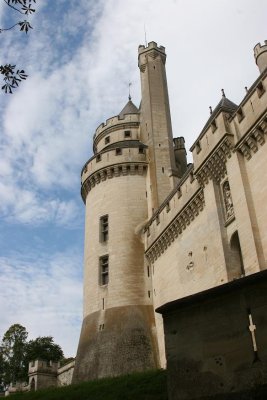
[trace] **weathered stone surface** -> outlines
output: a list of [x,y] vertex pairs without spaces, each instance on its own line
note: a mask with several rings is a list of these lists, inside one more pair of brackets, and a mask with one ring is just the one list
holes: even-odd
[[[248,390],[267,383],[267,351],[266,347],[267,327],[267,271],[259,273],[181,300],[170,303],[162,307],[158,310],[163,313],[167,359],[169,400],[189,400],[219,394],[226,394]],[[253,319],[256,349],[253,345],[251,326],[249,315]]]
[[136,371],[141,371],[158,368],[156,336],[152,334],[150,327],[154,325],[154,315],[152,307],[148,306],[128,306],[126,307],[116,307],[105,311],[105,320],[104,329],[99,330],[99,323],[102,318],[100,312],[96,312],[86,317],[83,323],[76,361],[76,366],[73,379],[73,383],[85,380],[90,380],[108,376],[116,376],[125,374]]

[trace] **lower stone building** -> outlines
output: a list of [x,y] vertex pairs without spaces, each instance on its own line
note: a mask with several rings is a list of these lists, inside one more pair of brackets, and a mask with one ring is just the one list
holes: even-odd
[[28,390],[36,390],[43,389],[49,387],[56,387],[65,386],[71,384],[72,380],[73,372],[75,364],[75,360],[72,361],[62,366],[57,362],[40,360],[36,360],[29,363],[29,383]]
[[[267,399],[267,348],[266,344],[267,332],[267,271],[262,271],[217,287],[165,304],[156,311],[163,314],[164,324],[167,365],[169,400],[184,400],[210,396],[228,399],[231,394],[237,399],[242,398],[240,392],[246,399]],[[261,390],[264,384],[266,390]],[[262,392],[261,398],[258,391]]]

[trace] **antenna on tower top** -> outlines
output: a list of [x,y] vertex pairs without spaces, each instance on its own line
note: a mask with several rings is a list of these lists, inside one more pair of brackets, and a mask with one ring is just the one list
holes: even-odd
[[147,40],[146,27],[145,23],[144,22],[144,29],[145,41],[145,45],[147,48]]
[[132,84],[130,81],[128,85],[129,85],[129,97],[128,95],[129,101],[131,101],[131,97],[130,88]]

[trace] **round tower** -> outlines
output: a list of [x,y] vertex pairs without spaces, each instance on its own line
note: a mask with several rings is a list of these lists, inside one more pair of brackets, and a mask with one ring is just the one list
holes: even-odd
[[108,119],[105,124],[101,124],[96,130],[93,143],[94,154],[83,167],[81,177],[81,193],[86,206],[85,225],[84,280],[84,317],[78,349],[74,374],[74,382],[124,374],[135,371],[140,371],[158,367],[158,361],[153,308],[150,293],[150,274],[144,266],[144,248],[139,232],[147,218],[146,179],[148,165],[146,156],[147,146],[140,141],[140,129],[139,112],[130,99],[119,115]]
[[254,48],[254,54],[255,60],[261,74],[267,67],[267,40],[265,40],[263,45],[262,46],[259,42]]

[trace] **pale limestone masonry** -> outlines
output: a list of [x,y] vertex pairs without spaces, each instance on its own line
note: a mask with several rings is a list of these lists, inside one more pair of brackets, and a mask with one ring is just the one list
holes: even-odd
[[94,154],[83,167],[81,177],[81,193],[86,207],[85,222],[84,291],[84,317],[74,373],[74,382],[165,366],[165,348],[162,316],[154,311],[159,308],[163,310],[172,302],[182,300],[239,281],[253,274],[258,274],[267,268],[267,181],[266,177],[267,165],[266,141],[267,127],[267,43],[263,45],[257,44],[254,49],[255,60],[261,73],[252,85],[239,105],[232,103],[224,94],[190,149],[193,155],[193,164],[187,166],[183,138],[177,138],[173,141],[165,67],[166,57],[165,48],[152,42],[146,46],[139,46],[138,63],[140,69],[142,98],[140,109],[135,108],[131,98],[119,115],[110,118],[96,129],[93,146]]

